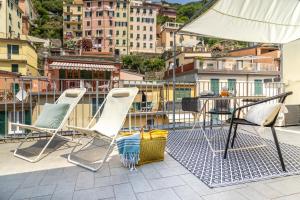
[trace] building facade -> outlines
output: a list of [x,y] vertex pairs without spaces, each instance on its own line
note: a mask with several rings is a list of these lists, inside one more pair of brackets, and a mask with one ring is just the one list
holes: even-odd
[[83,12],[83,1],[81,0],[74,0],[71,4],[70,1],[64,1],[63,4],[63,32],[64,44],[67,40],[71,39],[74,39],[79,40],[82,36],[82,24],[83,20],[82,16]]
[[31,0],[20,0],[18,1],[19,6],[23,13],[22,18],[22,34],[27,35],[29,34],[30,27],[33,25],[34,21],[37,17],[33,4]]
[[156,21],[157,11],[156,7],[149,3],[144,2],[140,1],[130,1],[129,23],[130,31],[129,29],[130,38],[130,43],[129,47],[130,49],[130,53],[156,53]]
[[10,72],[16,72],[26,76],[37,76],[39,75],[38,68],[38,58],[35,47],[30,43],[26,40],[20,39],[14,40],[12,39],[0,38],[0,70],[2,70]]
[[0,2],[0,37],[3,38],[19,38],[22,33],[22,18],[23,12],[19,6],[17,0],[4,0]]
[[115,19],[116,1],[110,1],[104,0],[100,1],[96,0],[88,1],[85,0],[83,3],[83,37],[92,39],[93,45],[93,50],[101,52],[114,52],[115,46],[114,41],[115,43]]

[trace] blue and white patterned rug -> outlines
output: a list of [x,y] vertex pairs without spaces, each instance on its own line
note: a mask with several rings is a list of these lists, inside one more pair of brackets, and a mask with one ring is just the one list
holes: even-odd
[[[206,129],[207,134],[209,137],[213,136],[215,137],[211,140],[213,148],[216,152],[214,157],[202,132],[198,129],[191,131],[187,129],[183,130],[170,131],[167,144],[167,152],[176,160],[202,181],[210,187],[217,187],[231,185],[260,180],[296,174],[300,174],[300,147],[295,146],[282,143],[280,144],[287,171],[283,173],[274,142],[260,137],[244,133],[238,133],[234,148],[245,148],[243,149],[229,151],[227,159],[223,159],[223,156],[227,134],[227,131],[219,129],[215,130]],[[254,146],[261,146],[258,148],[247,149],[247,147],[252,147]]]

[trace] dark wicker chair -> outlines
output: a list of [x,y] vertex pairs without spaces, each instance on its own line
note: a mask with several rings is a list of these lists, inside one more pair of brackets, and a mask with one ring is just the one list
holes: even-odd
[[[245,120],[245,119],[240,118],[240,114],[242,109],[245,109],[250,107],[256,105],[275,100],[278,100],[279,103],[284,103],[285,100],[287,96],[292,95],[292,92],[286,92],[275,96],[263,99],[263,100],[252,103],[239,107],[235,109],[234,110],[232,114],[230,126],[227,139],[226,144],[224,155],[224,159],[226,159],[228,151],[233,125],[234,127],[234,131],[231,143],[231,147],[235,146],[234,145],[234,142],[237,135],[237,129],[239,124],[243,125],[256,126],[260,126],[258,125],[250,122]],[[283,171],[287,171],[286,170],[284,162],[281,151],[276,132],[274,126],[276,122],[279,113],[278,113],[272,122],[267,126],[265,127],[270,127],[271,129],[274,140],[278,154],[279,158],[282,168]]]

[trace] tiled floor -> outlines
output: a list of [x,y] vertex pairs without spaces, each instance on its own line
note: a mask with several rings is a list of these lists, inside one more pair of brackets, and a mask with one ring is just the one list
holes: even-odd
[[[136,172],[131,172],[122,167],[117,154],[113,154],[108,164],[101,170],[95,173],[73,165],[67,162],[65,155],[72,149],[64,147],[52,153],[37,163],[30,163],[14,157],[12,151],[16,147],[17,143],[10,143],[8,144],[0,144],[0,200],[9,199],[61,199],[65,200],[72,199],[78,200],[83,199],[130,200],[221,200],[263,200],[267,199],[296,200],[300,199],[300,176],[285,177],[257,182],[232,186],[210,189],[173,159],[166,154],[165,161],[146,165],[139,167]],[[300,145],[300,135],[297,131],[287,132],[280,131],[279,136],[281,141],[296,145]],[[264,135],[270,135],[267,130]]]

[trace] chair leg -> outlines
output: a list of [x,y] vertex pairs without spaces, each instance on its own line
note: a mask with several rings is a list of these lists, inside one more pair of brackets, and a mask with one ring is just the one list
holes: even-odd
[[282,168],[282,170],[286,172],[286,170],[284,162],[281,151],[277,136],[276,132],[274,127],[271,127],[272,132],[274,140],[277,150],[279,158]]
[[234,133],[231,144],[231,148],[233,148],[235,139],[237,135],[237,130],[238,124],[235,124],[234,131]]
[[226,143],[224,155],[224,159],[228,158],[227,157],[227,153],[229,146],[229,144],[231,136],[232,128],[233,125],[232,120],[231,122],[228,134]]

